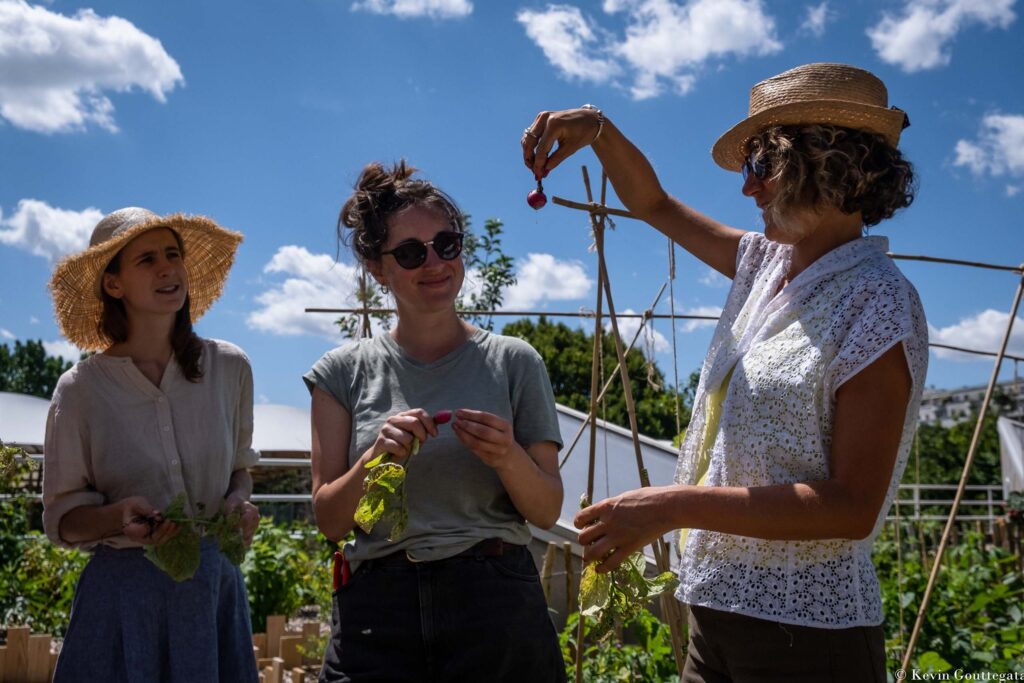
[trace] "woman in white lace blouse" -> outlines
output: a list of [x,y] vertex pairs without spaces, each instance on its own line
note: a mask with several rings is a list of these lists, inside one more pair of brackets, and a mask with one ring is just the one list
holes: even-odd
[[890,217],[913,200],[913,171],[896,147],[908,117],[888,104],[886,86],[869,72],[839,64],[808,64],[753,86],[748,117],[719,138],[711,154],[720,167],[744,173],[743,193],[763,211],[764,235],[727,226],[700,214],[665,192],[644,155],[595,107],[540,113],[522,137],[524,162],[540,178],[577,150],[589,144],[605,167],[619,197],[632,212],[734,281],[701,372],[692,418],[681,448],[675,485],[629,491],[586,508],[576,519],[587,561],[601,561],[601,572],[615,568],[627,555],[673,529],[682,529],[679,599],[690,606],[690,641],[683,681],[885,681],[885,662],[880,591],[870,553],[907,462],[927,367],[927,327],[917,293],[888,257],[885,238],[864,236],[864,228]]

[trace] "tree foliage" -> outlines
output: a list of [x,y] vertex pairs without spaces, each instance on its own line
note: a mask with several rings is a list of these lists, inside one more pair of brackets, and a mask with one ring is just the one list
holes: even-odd
[[[467,273],[475,272],[480,279],[480,292],[470,292],[468,300],[460,299],[457,303],[457,307],[464,310],[496,311],[502,303],[504,289],[517,283],[514,273],[514,259],[504,253],[501,247],[501,234],[503,230],[503,223],[495,219],[486,219],[483,234],[479,236],[469,231],[470,222],[468,214],[465,218],[467,230],[464,247],[464,257]],[[467,318],[477,325],[488,330],[493,330],[493,316],[481,315],[472,315]]]
[[0,391],[32,395],[47,399],[51,398],[59,377],[73,365],[58,357],[48,356],[41,340],[29,340],[24,343],[15,340],[13,350],[6,344],[0,345]]
[[[580,329],[573,329],[562,323],[553,323],[542,315],[537,322],[525,319],[505,325],[502,334],[518,337],[528,342],[540,353],[547,367],[557,402],[577,410],[589,412],[590,402],[593,336]],[[676,436],[676,394],[667,386],[663,373],[638,350],[633,349],[626,356],[628,371],[631,380],[639,432],[658,439],[671,440]],[[600,417],[620,426],[629,427],[627,407],[621,383],[617,380],[606,394]],[[698,377],[696,372],[691,374],[687,388],[677,391],[680,407],[680,426],[683,430],[689,422],[693,395]],[[605,382],[618,363],[613,339],[608,335],[602,335],[602,377]]]

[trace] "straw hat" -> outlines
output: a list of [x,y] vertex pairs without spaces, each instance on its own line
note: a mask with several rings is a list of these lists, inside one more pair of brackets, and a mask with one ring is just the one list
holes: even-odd
[[817,63],[800,66],[756,84],[751,90],[748,117],[721,136],[712,149],[712,156],[718,165],[728,170],[740,171],[747,155],[747,144],[751,138],[773,125],[825,124],[870,131],[882,135],[892,147],[896,147],[902,130],[910,124],[906,114],[896,107],[888,108],[887,90],[883,82],[866,70],[844,64]]
[[189,283],[190,314],[193,321],[197,321],[220,295],[238,245],[242,240],[242,233],[226,230],[207,217],[175,214],[162,217],[146,209],[131,207],[118,210],[106,216],[95,226],[87,250],[65,257],[56,267],[49,286],[53,296],[58,321],[64,336],[77,346],[88,351],[102,351],[113,343],[97,328],[102,315],[101,283],[102,274],[115,255],[134,238],[149,230],[164,227],[173,230],[182,240]]

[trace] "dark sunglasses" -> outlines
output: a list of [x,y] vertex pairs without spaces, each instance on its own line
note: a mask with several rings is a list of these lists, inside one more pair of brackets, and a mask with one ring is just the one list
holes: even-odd
[[749,176],[752,175],[759,180],[763,180],[769,175],[770,169],[768,162],[763,153],[752,151],[749,154],[742,167],[742,175],[745,182]]
[[436,234],[432,240],[424,242],[412,239],[404,241],[389,251],[381,251],[382,255],[391,254],[402,268],[411,270],[420,267],[425,263],[428,254],[427,247],[431,246],[437,255],[443,260],[449,261],[458,257],[461,253],[463,245],[463,233],[445,230]]

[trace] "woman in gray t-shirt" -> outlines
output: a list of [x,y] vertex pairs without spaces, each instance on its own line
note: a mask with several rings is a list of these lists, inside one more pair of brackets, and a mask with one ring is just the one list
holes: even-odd
[[[354,529],[356,539],[346,545],[321,681],[477,680],[563,681],[566,673],[528,544],[528,522],[547,529],[558,520],[563,492],[556,459],[561,443],[550,382],[540,356],[526,342],[477,329],[459,318],[454,305],[466,272],[460,257],[465,220],[452,200],[428,181],[409,178],[415,170],[402,162],[389,170],[377,163],[366,166],[342,211],[339,224],[350,230],[355,252],[370,274],[394,296],[399,321],[390,332],[327,352],[304,377],[312,394],[313,504],[318,525],[325,535],[337,541]],[[408,523],[403,530],[381,520],[366,533],[355,522],[371,461],[381,456],[406,468],[404,492]],[[454,410],[450,426],[438,413]]]

